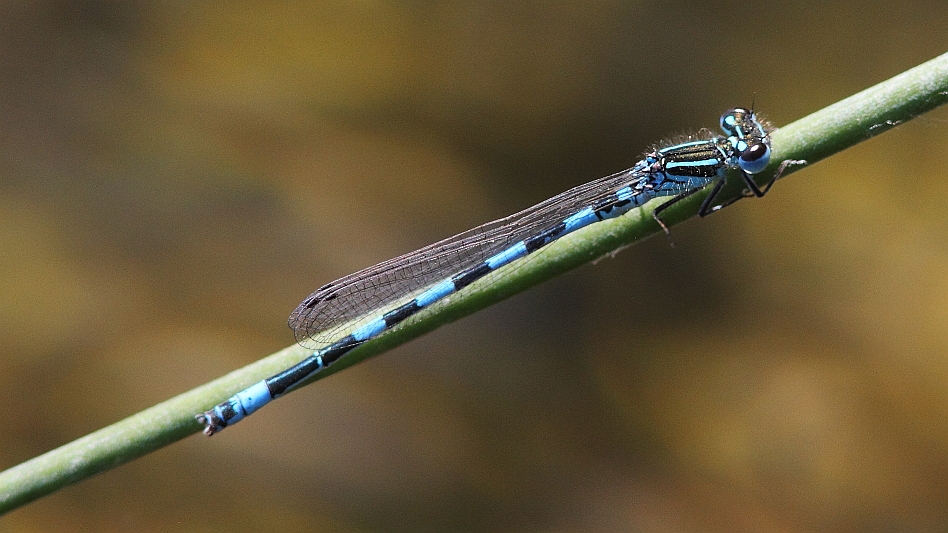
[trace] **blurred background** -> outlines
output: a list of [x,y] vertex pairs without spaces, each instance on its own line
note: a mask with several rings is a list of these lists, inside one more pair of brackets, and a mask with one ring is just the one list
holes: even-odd
[[[702,127],[715,127],[722,110],[752,103],[779,127],[947,51],[948,4],[941,2],[678,3],[674,2],[113,2],[65,1],[0,4],[0,401],[0,469],[8,468],[292,344],[285,317],[310,291],[335,278],[536,203],[577,184],[629,167],[652,142]],[[660,237],[576,271],[298,392],[212,440],[198,435],[14,511],[0,521],[1,531],[524,531],[944,531],[948,526],[948,154],[948,112],[943,108],[780,181],[770,195],[674,228],[675,249]]]

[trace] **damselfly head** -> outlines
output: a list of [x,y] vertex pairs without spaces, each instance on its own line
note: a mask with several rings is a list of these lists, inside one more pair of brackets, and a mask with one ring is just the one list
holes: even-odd
[[728,135],[728,141],[734,149],[734,153],[737,157],[737,163],[743,171],[752,174],[761,172],[768,166],[771,153],[769,138],[766,127],[756,117],[753,111],[745,108],[738,107],[730,110],[723,114],[720,121],[722,130]]

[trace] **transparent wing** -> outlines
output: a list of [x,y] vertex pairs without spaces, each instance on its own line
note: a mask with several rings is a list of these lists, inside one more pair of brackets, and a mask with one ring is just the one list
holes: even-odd
[[380,263],[329,283],[318,289],[302,302],[289,317],[288,324],[294,331],[297,342],[308,348],[317,349],[335,340],[341,327],[367,314],[385,311],[387,305],[482,262],[489,257],[522,240],[553,226],[584,207],[591,205],[644,176],[645,170],[642,164],[632,168],[583,184],[517,213],[482,225],[412,252]]

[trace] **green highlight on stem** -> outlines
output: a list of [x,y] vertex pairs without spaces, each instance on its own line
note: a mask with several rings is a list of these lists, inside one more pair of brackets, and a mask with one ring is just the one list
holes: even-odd
[[[285,369],[309,355],[308,351],[295,345],[26,462],[0,473],[0,514],[162,447],[203,429],[194,416],[252,384]],[[463,292],[440,302],[408,322],[378,338],[365,343],[313,379],[320,379],[527,289],[557,275],[607,255],[661,231],[650,212],[665,200],[660,199],[617,219],[600,222],[554,242],[539,257],[514,269],[503,269],[480,280]],[[784,160],[799,160],[807,163],[787,166],[785,176],[938,107],[948,101],[948,54],[943,55],[803,118],[774,132],[771,172]],[[696,215],[705,194],[701,192],[664,211],[662,218],[671,226]],[[741,179],[731,179],[720,200],[741,193]],[[767,170],[757,175],[762,182],[770,175]]]

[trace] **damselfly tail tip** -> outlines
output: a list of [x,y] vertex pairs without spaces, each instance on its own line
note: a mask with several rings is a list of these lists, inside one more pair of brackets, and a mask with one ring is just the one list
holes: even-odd
[[203,432],[206,436],[210,437],[224,428],[219,422],[219,420],[216,414],[213,410],[211,410],[204,413],[195,415],[197,421],[205,426]]

